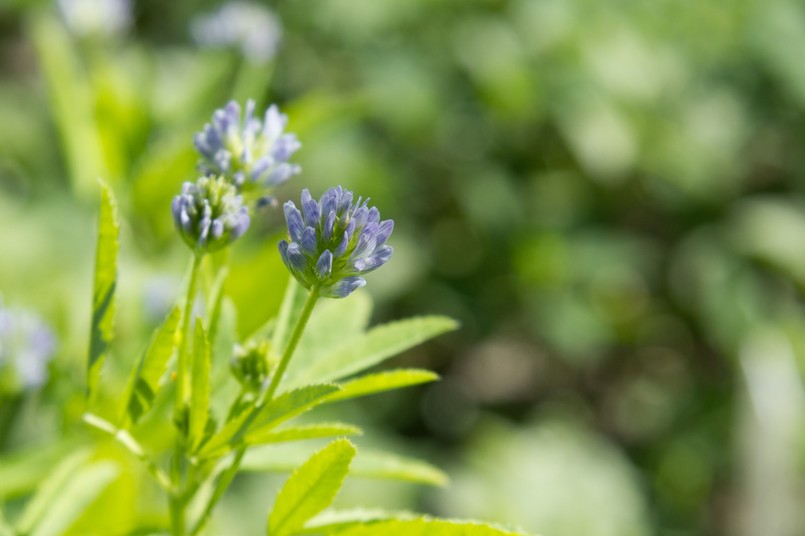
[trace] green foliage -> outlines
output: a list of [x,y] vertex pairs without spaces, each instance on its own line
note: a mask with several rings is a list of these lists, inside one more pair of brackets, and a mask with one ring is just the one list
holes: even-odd
[[87,367],[87,387],[89,395],[93,393],[100,374],[100,370],[107,355],[113,335],[115,308],[115,291],[117,283],[117,267],[119,226],[116,201],[110,187],[101,181],[101,205],[100,209],[92,304],[93,304],[90,337],[89,355]]
[[124,426],[127,422],[136,423],[151,407],[159,387],[159,382],[165,373],[168,362],[179,342],[179,323],[181,319],[181,307],[175,306],[163,323],[155,332],[147,349],[139,358],[131,374],[126,392],[123,398],[125,415],[123,419]]
[[346,477],[350,463],[356,452],[355,447],[346,440],[340,439],[333,442],[315,454],[290,476],[278,495],[268,521],[268,533],[272,536],[284,536],[292,534],[301,529],[306,521],[320,512],[331,504]]
[[375,327],[364,334],[354,338],[313,364],[308,369],[299,372],[294,379],[294,383],[313,381],[329,381],[339,379],[361,371],[379,363],[388,358],[438,335],[457,329],[458,324],[450,318],[438,316],[424,316],[393,322]]
[[419,519],[385,520],[370,523],[351,526],[343,530],[337,530],[325,534],[337,534],[343,536],[398,536],[404,534],[408,536],[514,536],[523,534],[502,529],[476,522],[445,520],[424,517]]
[[79,451],[62,462],[44,483],[24,511],[16,527],[18,532],[35,536],[61,536],[81,514],[114,479],[119,470],[114,463],[108,461],[89,463],[89,451]]

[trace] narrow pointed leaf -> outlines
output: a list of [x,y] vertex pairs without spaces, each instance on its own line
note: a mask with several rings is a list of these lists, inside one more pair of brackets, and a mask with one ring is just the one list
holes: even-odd
[[210,378],[211,360],[209,343],[202,320],[198,318],[195,325],[191,375],[191,399],[189,419],[189,436],[190,444],[197,446],[202,442],[209,413],[210,395]]
[[435,381],[440,378],[437,374],[428,370],[416,369],[397,369],[368,375],[340,384],[343,390],[332,394],[328,398],[328,402],[340,401],[419,384]]
[[181,316],[181,308],[176,305],[152,338],[148,348],[138,361],[130,377],[124,400],[124,412],[123,425],[130,423],[135,423],[152,407],[155,396],[159,389],[159,382],[165,373],[168,361],[178,345],[179,339],[178,329]]
[[330,381],[342,378],[366,369],[438,335],[455,329],[459,326],[454,320],[441,316],[423,316],[389,323],[373,328],[361,336],[353,339],[329,355],[314,363],[296,378],[294,384],[305,383],[311,381]]
[[87,393],[92,394],[97,383],[102,365],[107,355],[113,334],[115,307],[115,291],[117,279],[117,265],[119,225],[116,203],[110,187],[101,181],[101,198],[93,291],[93,302],[87,375]]
[[296,533],[311,518],[326,508],[332,503],[348,472],[350,463],[356,452],[355,447],[346,439],[337,439],[316,453],[291,475],[279,493],[268,521],[268,534],[272,536],[284,536]]
[[355,435],[362,435],[362,430],[355,426],[349,424],[334,422],[336,423],[322,423],[287,427],[279,430],[271,430],[261,433],[256,433],[247,435],[247,440],[250,445],[290,442],[304,440],[328,438],[340,436]]

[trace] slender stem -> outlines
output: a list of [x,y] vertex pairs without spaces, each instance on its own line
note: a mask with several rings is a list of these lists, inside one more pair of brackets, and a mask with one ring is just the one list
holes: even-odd
[[174,410],[176,416],[180,417],[189,396],[188,352],[189,348],[190,338],[191,317],[197,291],[200,267],[203,257],[203,253],[194,253],[182,318],[181,333],[181,342],[177,362],[177,379],[176,402]]
[[127,430],[118,428],[113,424],[98,416],[90,413],[85,413],[82,418],[86,424],[111,435],[114,439],[128,450],[132,454],[142,462],[161,487],[170,494],[174,492],[170,478],[150,459],[143,448]]
[[[289,364],[319,297],[319,289],[315,286],[310,292],[300,315],[295,325],[277,368],[268,387],[257,400],[248,418],[245,422],[246,427],[251,423],[264,405],[271,401]],[[207,503],[197,525],[190,531],[190,536],[195,536],[203,529],[210,517],[213,509],[233,480],[239,468],[246,451],[246,447],[242,446],[235,451],[235,455],[229,467],[220,475],[214,491]]]
[[275,393],[299,342],[313,310],[319,298],[319,288],[313,287],[310,292],[292,333],[268,388],[260,399],[260,406],[270,401]]
[[186,500],[183,489],[182,468],[184,458],[186,442],[184,426],[186,419],[186,405],[189,398],[190,384],[190,378],[188,362],[190,339],[191,318],[197,290],[200,268],[203,257],[203,253],[195,252],[193,256],[182,318],[181,331],[181,341],[177,361],[176,394],[174,412],[174,417],[179,426],[171,462],[171,479],[173,487],[169,502],[172,531],[175,536],[185,536],[185,512]]

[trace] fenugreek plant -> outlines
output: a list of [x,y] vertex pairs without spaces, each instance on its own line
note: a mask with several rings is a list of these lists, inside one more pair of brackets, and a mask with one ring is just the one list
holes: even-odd
[[[140,462],[165,494],[168,513],[165,525],[152,530],[177,536],[203,534],[210,529],[216,506],[240,471],[293,470],[268,509],[266,532],[272,536],[303,534],[375,535],[428,534],[495,535],[513,533],[478,522],[440,520],[419,514],[373,510],[334,510],[329,507],[349,474],[389,477],[438,485],[446,477],[427,463],[381,452],[361,452],[345,437],[362,433],[357,426],[343,422],[294,421],[299,416],[324,405],[436,380],[438,375],[426,370],[402,369],[364,372],[395,354],[456,327],[454,320],[439,316],[416,317],[366,329],[367,308],[360,312],[339,306],[355,299],[367,303],[353,292],[366,284],[365,275],[384,266],[392,257],[390,240],[394,225],[364,199],[339,186],[327,190],[317,200],[304,188],[298,208],[292,200],[283,204],[288,236],[278,243],[278,253],[293,277],[276,281],[276,291],[285,294],[277,317],[250,339],[223,345],[219,343],[226,302],[227,255],[210,255],[225,250],[247,232],[258,207],[273,195],[273,188],[301,172],[291,159],[301,143],[285,130],[287,118],[273,105],[258,119],[251,101],[242,112],[238,104],[230,101],[195,138],[201,177],[184,184],[170,207],[178,236],[190,249],[190,267],[185,289],[142,353],[128,362],[132,367],[126,388],[112,399],[102,396],[101,370],[111,354],[116,300],[119,219],[113,192],[102,184],[87,380],[87,410],[82,420],[90,427],[110,435]],[[56,473],[80,477],[86,501],[115,477],[112,468],[80,457],[70,459]],[[171,452],[150,452],[140,424],[160,411],[171,418],[173,438]],[[21,534],[35,533],[48,519],[48,489],[36,496],[18,528]],[[332,438],[325,447],[300,460],[262,446]],[[229,375],[216,378],[213,364],[228,362]],[[326,300],[334,305],[318,310]],[[300,446],[294,454],[309,452]]]

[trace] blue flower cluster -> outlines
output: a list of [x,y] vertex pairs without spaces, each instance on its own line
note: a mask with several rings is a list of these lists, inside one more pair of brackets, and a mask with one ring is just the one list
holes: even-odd
[[284,207],[290,241],[282,240],[279,245],[281,257],[294,276],[305,288],[314,289],[323,297],[342,298],[366,284],[361,276],[378,268],[389,260],[393,250],[386,242],[393,229],[393,220],[381,220],[378,208],[368,206],[368,200],[357,199],[353,203],[353,193],[338,186],[325,191],[318,202],[313,200],[307,188],[302,191],[301,212],[290,200]]
[[212,118],[212,122],[205,125],[203,130],[194,137],[195,146],[203,158],[200,164],[201,170],[208,175],[222,175],[233,181],[239,189],[252,189],[278,186],[300,172],[300,166],[287,162],[301,146],[295,135],[284,131],[288,118],[273,105],[266,110],[262,123],[254,114],[255,102],[249,99],[242,119],[240,106],[232,100],[222,109],[216,110]]
[[200,252],[211,252],[222,248],[235,240],[248,229],[250,222],[249,212],[236,188],[222,177],[200,177],[196,183],[187,182],[183,184],[182,193],[173,199],[172,212],[176,227],[182,237],[191,248]]

